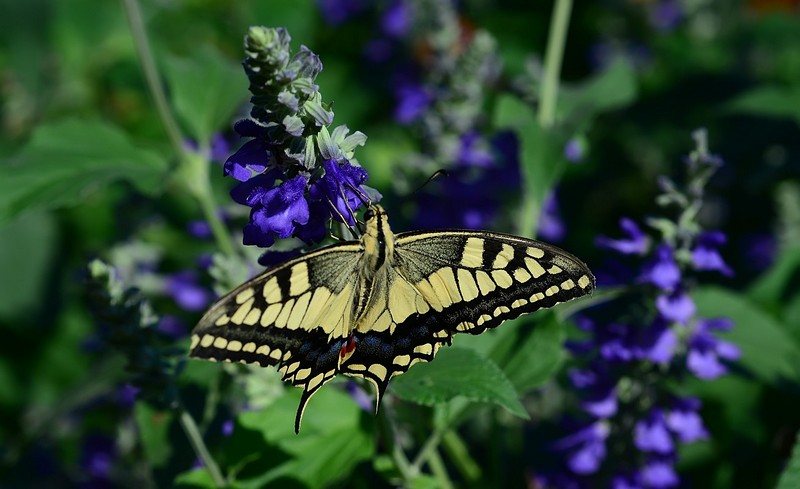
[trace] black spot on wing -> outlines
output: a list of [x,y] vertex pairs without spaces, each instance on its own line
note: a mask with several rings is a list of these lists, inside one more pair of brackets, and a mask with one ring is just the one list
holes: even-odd
[[482,266],[483,269],[491,269],[495,259],[502,249],[502,245],[503,243],[497,240],[484,240],[483,243]]

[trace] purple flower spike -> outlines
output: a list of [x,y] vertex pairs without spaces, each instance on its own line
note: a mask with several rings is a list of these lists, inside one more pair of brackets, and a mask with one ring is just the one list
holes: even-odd
[[641,277],[642,282],[651,283],[662,290],[671,291],[680,283],[681,277],[681,273],[679,268],[673,257],[672,249],[667,245],[660,245],[656,251],[656,259],[648,264],[645,268]]
[[696,311],[695,304],[689,295],[682,291],[669,295],[659,295],[656,300],[656,307],[663,317],[669,321],[673,321],[681,324],[686,325],[689,319],[693,316]]
[[670,488],[678,485],[679,480],[671,463],[664,461],[651,461],[641,469],[641,478],[643,482],[643,486],[649,488]]
[[556,242],[563,240],[566,230],[559,211],[558,204],[555,191],[550,191],[546,197],[544,202],[542,211],[539,222],[539,226],[537,234],[546,240]]
[[602,236],[596,238],[596,244],[601,247],[611,249],[623,254],[628,254],[643,255],[647,252],[649,245],[647,237],[634,221],[628,218],[622,218],[620,221],[620,226],[627,238],[617,240]]
[[637,422],[634,430],[635,444],[639,449],[645,452],[653,452],[661,454],[670,454],[674,452],[674,445],[670,434],[667,428],[666,422],[663,414],[659,409],[655,409],[651,413],[648,419]]
[[566,160],[572,163],[579,163],[583,161],[585,151],[583,145],[579,139],[575,138],[571,138],[566,144],[564,148],[564,156]]
[[697,243],[692,252],[692,262],[696,270],[709,271],[718,271],[726,276],[732,276],[733,272],[723,260],[717,249],[720,246],[726,242],[726,238],[724,234],[720,232],[707,232],[702,234],[697,238]]
[[381,27],[384,33],[388,36],[396,39],[401,38],[406,35],[409,30],[412,21],[408,5],[402,1],[397,1],[384,12],[381,18]]
[[571,451],[568,457],[567,463],[570,469],[573,473],[582,475],[595,473],[599,469],[600,465],[605,458],[606,452],[605,441],[609,433],[609,428],[604,422],[595,422],[573,434],[556,442],[553,447],[557,450]]
[[678,399],[675,406],[666,417],[666,423],[670,430],[677,435],[678,439],[683,443],[689,443],[708,438],[708,433],[698,412],[700,405],[699,399],[691,398]]

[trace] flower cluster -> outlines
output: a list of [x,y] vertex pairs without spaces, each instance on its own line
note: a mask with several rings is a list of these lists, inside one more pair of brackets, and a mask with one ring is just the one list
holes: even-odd
[[710,271],[728,275],[733,274],[717,250],[726,241],[723,233],[703,231],[696,220],[707,181],[722,162],[707,151],[704,131],[694,133],[698,148],[688,158],[688,184],[683,191],[670,180],[663,178],[658,202],[664,206],[676,206],[679,212],[676,219],[650,219],[647,223],[661,234],[658,245],[631,219],[622,219],[621,226],[625,236],[619,239],[600,238],[597,245],[636,259],[640,264],[639,271],[620,280],[640,285],[636,292],[644,301],[627,300],[622,311],[610,314],[604,310],[602,319],[581,318],[580,326],[586,337],[570,343],[569,348],[581,363],[569,371],[568,378],[579,399],[580,419],[573,433],[554,443],[553,449],[563,455],[562,471],[541,476],[544,484],[555,487],[595,487],[602,479],[607,486],[625,488],[654,487],[674,487],[680,482],[674,469],[678,445],[705,439],[708,435],[699,412],[701,404],[698,399],[679,394],[675,387],[681,379],[690,376],[705,380],[715,379],[727,372],[726,362],[739,358],[739,350],[734,344],[720,339],[714,333],[732,328],[730,318],[697,318],[695,305],[689,292],[690,275]]
[[245,38],[245,70],[250,82],[252,108],[249,119],[239,121],[235,126],[236,133],[251,139],[225,161],[224,172],[241,182],[230,193],[237,203],[251,207],[250,220],[244,229],[244,243],[268,248],[279,238],[297,237],[310,244],[324,239],[326,232],[325,224],[333,218],[351,226],[355,224],[354,211],[368,200],[377,200],[380,196],[363,185],[368,175],[353,157],[353,151],[367,140],[361,131],[350,134],[347,126],[340,126],[329,132],[328,127],[333,121],[334,114],[322,99],[314,80],[323,68],[318,56],[304,46],[295,54],[290,53],[290,37],[287,30],[253,27]]

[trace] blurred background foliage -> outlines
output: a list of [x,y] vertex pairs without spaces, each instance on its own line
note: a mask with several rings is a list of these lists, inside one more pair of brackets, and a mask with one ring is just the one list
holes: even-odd
[[[153,303],[168,346],[185,352],[188,331],[212,297],[212,282],[202,262],[217,248],[207,231],[192,231],[204,217],[187,174],[143,74],[123,3],[84,0],[3,2],[0,20],[2,91],[0,197],[0,487],[214,486],[184,433],[180,418],[188,413],[197,419],[208,447],[234,487],[371,487],[397,480],[397,445],[451,470],[457,485],[535,487],[535,451],[548,448],[536,429],[561,409],[551,384],[565,372],[564,326],[543,314],[534,333],[515,343],[516,325],[507,326],[509,334],[465,339],[465,348],[436,362],[469,363],[473,350],[494,358],[523,400],[498,394],[493,408],[463,400],[486,399],[487,393],[462,391],[463,398],[439,400],[414,392],[413,377],[390,391],[395,397],[382,408],[406,428],[404,440],[385,436],[386,420],[361,410],[344,389],[324,388],[309,406],[302,435],[293,435],[291,421],[300,393],[282,387],[275,372],[176,360],[184,412],[172,409],[169,399],[141,399],[120,352],[98,330],[86,265],[98,256],[115,265],[118,280],[138,288]],[[486,93],[486,117],[498,127],[515,127],[522,148],[559,159],[568,142],[579,145],[580,161],[556,173],[538,173],[540,203],[557,182],[558,217],[566,229],[560,244],[594,266],[608,262],[607,252],[594,245],[596,235],[616,235],[619,217],[642,219],[657,212],[658,175],[679,175],[695,128],[706,127],[712,149],[726,161],[709,185],[700,221],[728,235],[722,254],[736,275],[709,279],[694,297],[702,315],[728,315],[736,326],[726,337],[740,346],[743,357],[733,374],[712,382],[689,382],[688,391],[701,399],[709,440],[682,448],[678,468],[685,483],[697,487],[799,487],[800,449],[790,458],[800,424],[800,10],[796,1],[620,0],[575,3],[564,52],[555,131],[542,129],[521,100],[535,99],[553,8],[551,2],[467,0],[457,3],[462,31],[485,30],[493,36],[503,66],[496,91]],[[244,213],[226,197],[233,183],[222,177],[221,163],[240,144],[231,123],[247,115],[247,80],[241,69],[243,35],[251,25],[284,26],[291,33],[295,50],[303,43],[319,55],[325,67],[316,82],[341,123],[370,137],[357,159],[370,173],[369,185],[383,193],[396,230],[409,229],[436,206],[436,181],[422,196],[411,193],[431,172],[408,175],[405,167],[420,154],[421,130],[396,121],[398,74],[406,67],[397,59],[369,60],[381,32],[380,14],[392,4],[368,0],[197,1],[142,2],[143,20],[170,111],[177,117],[181,145],[198,151],[198,166],[212,162],[210,182],[230,229],[241,229]],[[214,277],[221,292],[254,272],[258,253],[250,251],[251,260]],[[420,40],[405,45],[417,74],[423,73],[431,48]],[[436,432],[449,457],[443,462],[422,448],[431,426],[449,426]],[[498,230],[516,232],[509,206],[493,221]],[[538,360],[524,368],[514,367],[514,344]],[[440,487],[442,478],[418,476],[414,487]],[[128,297],[121,315],[147,314]]]

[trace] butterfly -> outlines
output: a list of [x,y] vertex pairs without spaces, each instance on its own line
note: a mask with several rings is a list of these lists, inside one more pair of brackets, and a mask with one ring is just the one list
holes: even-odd
[[391,378],[407,371],[414,363],[431,361],[442,344],[449,344],[456,333],[479,334],[507,320],[591,293],[596,283],[593,274],[581,260],[555,246],[522,237],[486,231],[462,230],[415,231],[392,234],[384,208],[372,203],[364,213],[364,231],[360,240],[340,242],[287,261],[248,281],[218,300],[202,317],[192,333],[190,356],[211,360],[277,366],[283,380],[303,389],[294,424],[298,433],[304,410],[312,395],[338,374],[363,378],[375,385],[376,410]]

